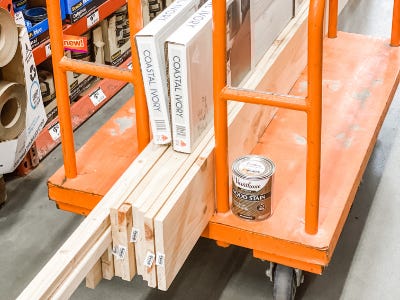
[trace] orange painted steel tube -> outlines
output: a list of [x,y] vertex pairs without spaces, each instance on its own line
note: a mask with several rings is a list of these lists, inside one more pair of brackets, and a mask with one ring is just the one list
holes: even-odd
[[140,64],[135,41],[135,35],[143,26],[143,21],[141,0],[132,0],[128,2],[128,9],[130,32],[130,38],[132,53],[132,68],[133,66],[131,81],[134,85],[136,118],[137,128],[137,134],[139,153],[143,150],[150,141],[150,137],[149,118],[143,81],[140,69]]
[[116,67],[98,64],[95,63],[72,59],[64,56],[59,63],[59,67],[64,71],[71,71],[77,73],[90,75],[103,78],[108,78],[128,82],[132,82],[132,72],[126,69],[126,70]]
[[225,87],[221,93],[221,98],[228,100],[238,101],[247,103],[267,105],[301,111],[307,111],[308,109],[307,103],[305,98],[301,97],[286,95],[281,95],[268,92],[255,91],[237,88],[233,88]]
[[392,25],[391,42],[391,46],[396,46],[394,47],[400,46],[400,0],[394,0],[393,13]]
[[74,143],[73,130],[70,109],[66,72],[61,69],[58,65],[64,55],[61,15],[60,1],[46,0],[48,19],[50,25],[49,30],[51,45],[54,78],[57,97],[58,114],[61,132],[62,149],[64,161],[65,176],[68,178],[75,178],[77,174],[76,160]]
[[228,134],[227,111],[227,101],[221,101],[220,96],[221,91],[226,85],[226,76],[227,72],[226,67],[226,0],[217,0],[213,2],[213,49],[213,82],[214,104],[215,149],[215,164],[217,207],[217,212],[221,213],[229,211],[229,195],[228,160]]
[[337,36],[338,16],[338,0],[329,0],[329,11],[328,30],[328,37],[331,38],[336,38]]
[[306,196],[305,219],[305,229],[308,234],[316,234],[318,231],[319,205],[320,183],[321,147],[322,100],[322,72],[323,32],[323,27],[325,4],[325,0],[311,0],[309,9],[308,30],[308,92],[309,108],[307,122],[307,156],[306,179]]

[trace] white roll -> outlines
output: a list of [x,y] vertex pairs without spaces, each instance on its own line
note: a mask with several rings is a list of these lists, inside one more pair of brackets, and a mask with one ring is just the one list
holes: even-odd
[[14,20],[6,9],[0,8],[0,67],[4,66],[10,62],[14,56],[16,52],[18,44],[18,32],[17,27]]
[[0,81],[0,140],[9,140],[17,138],[22,131],[24,130],[26,121],[26,112],[27,102],[25,90],[24,86],[20,84],[4,81]]

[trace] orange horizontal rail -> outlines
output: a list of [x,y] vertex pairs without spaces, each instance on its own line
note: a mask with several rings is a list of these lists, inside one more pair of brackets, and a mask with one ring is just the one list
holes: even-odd
[[301,111],[308,111],[307,99],[303,97],[294,96],[288,95],[282,95],[269,92],[257,91],[250,90],[246,89],[235,88],[229,87],[225,87],[221,92],[220,97],[224,100],[230,100],[248,103],[257,104],[267,105],[277,107],[284,108]]
[[71,71],[77,73],[90,75],[103,78],[107,78],[117,80],[128,82],[132,82],[133,80],[132,71],[125,69],[125,70],[117,67],[99,64],[91,62],[82,61],[74,59],[69,58],[64,56],[59,63],[59,67],[64,71]]

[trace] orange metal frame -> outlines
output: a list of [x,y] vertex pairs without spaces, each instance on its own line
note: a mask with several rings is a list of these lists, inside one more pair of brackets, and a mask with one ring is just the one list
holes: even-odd
[[[214,121],[215,127],[215,158],[217,213],[226,213],[229,209],[228,140],[227,111],[227,100],[238,101],[256,104],[260,104],[302,111],[307,114],[307,144],[306,177],[305,229],[307,234],[316,235],[318,231],[320,183],[321,149],[322,82],[322,66],[325,0],[310,0],[308,26],[308,94],[305,98],[233,88],[226,86],[226,0],[213,1],[213,23],[214,27],[213,36],[213,54],[214,60],[213,67],[214,81],[215,117]],[[392,46],[400,46],[400,0],[394,0],[391,43]],[[333,38],[337,35],[338,0],[329,0],[329,14],[328,37]]]
[[[72,122],[70,111],[70,105],[66,72],[69,71],[91,75],[104,78],[108,78],[132,83],[135,89],[135,95],[134,99],[135,103],[137,129],[138,147],[140,152],[147,145],[150,139],[149,123],[143,83],[140,71],[139,59],[136,51],[132,51],[132,71],[120,68],[79,61],[65,57],[64,53],[61,17],[59,1],[46,0],[50,27],[49,29],[52,53],[53,70],[54,74],[59,118],[61,131],[61,139],[64,161],[65,177],[74,179],[77,175],[77,169]],[[141,4],[140,0],[128,1],[128,9],[130,30],[131,48],[136,50],[134,35],[143,27]]]

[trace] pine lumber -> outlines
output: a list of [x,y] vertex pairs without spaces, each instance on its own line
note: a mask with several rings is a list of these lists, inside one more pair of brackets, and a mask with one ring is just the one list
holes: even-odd
[[108,228],[99,238],[88,251],[87,255],[77,263],[71,273],[60,285],[51,297],[53,299],[69,299],[73,293],[80,284],[87,274],[94,266],[98,262],[100,257],[111,242],[111,230]]
[[[42,269],[18,297],[18,299],[24,299],[28,300],[37,299],[49,299],[59,287],[70,275],[80,262],[86,258],[90,250],[93,246],[106,231],[110,230],[110,208],[116,206],[115,202],[122,203],[128,197],[130,193],[167,149],[165,146],[157,146],[151,143],[142,152],[132,164],[127,169],[122,176],[80,225]],[[107,248],[95,258],[97,261]],[[90,272],[89,268],[86,273]]]
[[103,277],[102,270],[102,264],[101,259],[97,261],[91,270],[86,276],[86,287],[91,289],[95,289],[98,284],[99,284]]
[[112,245],[110,245],[101,257],[101,265],[103,278],[107,280],[111,280],[114,276],[115,275],[114,270],[114,260],[112,252]]
[[114,263],[115,276],[119,276],[126,281],[131,281],[136,273],[136,269],[134,245],[130,241],[130,236],[132,229],[132,206],[128,204],[123,204],[118,210],[114,209],[110,210],[111,227],[112,235],[112,240],[115,248],[114,249],[115,254]]

